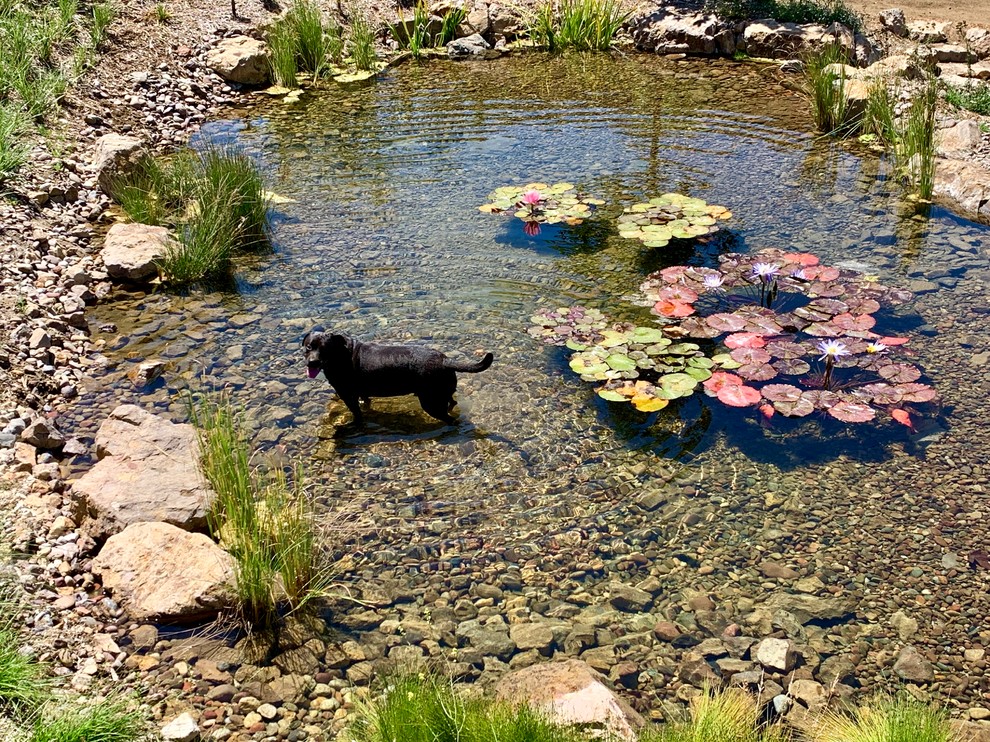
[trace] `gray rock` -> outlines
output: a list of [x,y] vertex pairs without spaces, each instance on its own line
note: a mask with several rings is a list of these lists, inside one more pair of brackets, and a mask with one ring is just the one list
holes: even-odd
[[268,56],[268,50],[264,42],[247,36],[235,36],[220,40],[215,48],[209,51],[206,57],[207,65],[226,81],[246,85],[262,85],[269,81],[270,70]]
[[932,663],[925,659],[915,647],[908,645],[899,652],[893,668],[896,675],[905,680],[918,683],[927,683],[934,680],[934,669]]
[[980,59],[985,59],[990,58],[990,30],[979,27],[972,27],[967,30],[965,36],[965,42],[970,51]]
[[447,49],[448,56],[454,59],[464,58],[476,56],[483,56],[490,48],[490,44],[478,33],[448,42]]
[[55,426],[53,422],[42,418],[38,418],[28,423],[20,434],[20,440],[37,448],[45,450],[59,449],[65,444],[65,437]]
[[893,8],[885,10],[879,12],[879,20],[882,27],[887,31],[899,37],[907,37],[908,33],[908,29],[905,15],[902,9],[898,8]]
[[623,740],[635,740],[638,732],[645,724],[645,720],[624,701],[606,686],[604,677],[579,659],[562,662],[540,663],[508,674],[497,683],[495,690],[496,699],[513,705],[526,703],[536,710],[545,713],[559,723],[603,730]]
[[825,598],[804,594],[796,594],[777,592],[766,601],[765,606],[771,610],[782,610],[792,614],[802,625],[814,622],[828,622],[842,620],[852,617],[853,612],[852,606],[846,601],[836,598]]
[[972,119],[964,119],[957,122],[952,126],[938,131],[938,156],[949,158],[964,158],[979,148],[982,142],[982,134],[978,122]]
[[732,55],[735,50],[735,37],[730,28],[713,14],[694,13],[667,6],[637,16],[630,20],[628,25],[637,48],[662,54],[679,53],[709,55]]
[[477,620],[469,620],[459,624],[455,633],[460,646],[469,645],[485,655],[493,656],[506,662],[516,650],[516,644],[506,632],[488,628],[484,626]]
[[621,583],[611,583],[609,587],[610,596],[609,603],[616,609],[627,612],[646,612],[652,604],[654,598],[649,592]]
[[166,523],[143,522],[131,525],[109,538],[93,561],[93,572],[102,578],[103,586],[111,591],[133,620],[169,623],[195,622],[214,616],[218,611],[231,605],[233,598],[231,587],[234,573],[233,558],[203,534],[189,533]]
[[891,626],[896,630],[901,641],[909,641],[917,634],[919,626],[918,621],[910,617],[902,611],[898,611],[891,616],[890,621]]
[[134,405],[120,405],[99,428],[96,439],[98,462],[72,485],[74,490],[84,501],[88,512],[93,519],[87,527],[96,537],[112,534],[133,523],[160,521],[188,530],[195,530],[205,527],[207,513],[215,494],[205,483],[198,467],[199,454],[196,433],[191,425],[171,423]]
[[541,623],[517,623],[510,625],[509,635],[520,651],[535,650],[545,656],[550,656],[554,642],[554,634],[550,627]]
[[100,255],[111,278],[127,281],[140,281],[156,277],[158,273],[155,261],[163,257],[173,241],[168,230],[164,227],[132,223],[119,223],[113,225],[107,233]]
[[143,141],[137,138],[115,134],[107,134],[97,140],[93,163],[92,167],[97,176],[99,187],[108,194],[114,181],[131,173],[146,158],[148,154]]
[[738,48],[751,56],[778,59],[787,59],[795,57],[802,57],[828,46],[838,47],[844,52],[846,60],[852,60],[856,50],[856,39],[850,30],[840,24],[833,24],[827,28],[816,24],[779,23],[773,20],[760,20],[747,23],[737,41]]

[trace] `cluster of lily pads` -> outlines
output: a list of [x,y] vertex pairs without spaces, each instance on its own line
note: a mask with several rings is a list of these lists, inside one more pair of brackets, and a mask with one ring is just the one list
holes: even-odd
[[[575,306],[534,315],[530,334],[550,344],[565,345],[575,351],[570,367],[584,379],[601,384],[596,392],[607,400],[632,402],[638,410],[661,410],[671,399],[691,395],[700,385],[706,394],[731,407],[757,407],[764,416],[803,417],[819,411],[846,423],[873,421],[880,411],[902,424],[912,428],[911,406],[936,400],[936,390],[921,381],[922,370],[909,361],[908,339],[875,333],[876,311],[910,300],[910,292],[882,285],[859,272],[821,265],[813,254],[766,250],[753,254],[722,255],[718,268],[674,266],[649,275],[640,287],[643,299],[660,319],[661,328],[610,323],[600,312]],[[720,343],[710,356],[688,338]]]
[[692,239],[714,233],[719,230],[718,221],[730,219],[733,214],[726,207],[707,204],[704,200],[675,193],[668,193],[644,203],[638,203],[624,209],[624,214],[618,218],[619,233],[621,237],[641,240],[646,247],[664,247],[673,239]]
[[581,194],[573,184],[562,182],[551,185],[544,183],[532,183],[522,186],[505,186],[498,188],[488,197],[491,202],[478,207],[484,213],[511,213],[525,222],[527,234],[538,234],[540,223],[552,224],[563,223],[571,225],[581,224],[591,213],[594,208],[604,204],[604,200]]

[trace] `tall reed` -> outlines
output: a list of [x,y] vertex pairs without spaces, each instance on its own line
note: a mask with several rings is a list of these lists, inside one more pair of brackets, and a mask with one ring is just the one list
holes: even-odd
[[444,47],[454,39],[456,35],[458,27],[464,22],[468,14],[467,9],[463,6],[454,6],[445,12],[441,20],[441,26],[435,41],[435,46],[440,47]]
[[849,129],[850,125],[847,121],[847,102],[845,90],[846,80],[842,65],[845,61],[845,54],[838,46],[830,45],[807,57],[804,66],[805,88],[806,94],[810,101],[816,128],[828,134],[832,134]]
[[277,23],[271,27],[267,36],[267,41],[269,49],[269,64],[273,81],[282,87],[293,88],[297,87],[297,40],[290,25],[284,21]]
[[361,15],[356,15],[352,21],[349,42],[351,58],[358,70],[370,71],[375,69],[377,62],[377,56],[375,50],[375,32],[368,19]]
[[935,118],[938,99],[938,80],[930,72],[912,101],[909,110],[902,118],[899,133],[899,142],[895,149],[895,161],[899,170],[906,175],[911,186],[916,189],[919,197],[929,201],[933,192],[937,150]]
[[420,0],[414,5],[412,20],[408,23],[400,11],[400,21],[390,28],[393,36],[399,44],[401,48],[408,49],[414,57],[420,57],[425,49],[431,46],[431,35],[429,30],[431,22],[430,14],[424,1]]
[[549,0],[537,8],[530,30],[530,36],[539,45],[545,46],[552,52],[567,49],[582,51],[606,51],[612,47],[616,34],[630,15],[622,10],[620,0],[562,0],[556,8],[553,0]]

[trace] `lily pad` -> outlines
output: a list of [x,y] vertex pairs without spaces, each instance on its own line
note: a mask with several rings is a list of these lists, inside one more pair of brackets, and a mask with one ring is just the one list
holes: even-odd
[[762,398],[760,392],[756,389],[752,387],[743,385],[725,385],[720,388],[717,393],[717,398],[726,405],[734,407],[743,407],[752,406],[758,404]]
[[723,206],[709,205],[702,200],[674,193],[668,193],[644,203],[638,203],[626,208],[618,220],[620,237],[631,239],[637,239],[651,247],[663,247],[672,239],[692,239],[714,233],[719,230],[719,221],[731,218],[731,213]]
[[895,384],[902,384],[915,381],[921,377],[921,371],[916,367],[910,364],[896,363],[892,363],[882,367],[878,370],[878,374],[883,378]]
[[565,223],[571,225],[579,224],[590,215],[595,207],[604,203],[601,199],[589,197],[579,192],[574,184],[563,182],[551,185],[539,181],[521,186],[501,186],[489,195],[489,202],[478,207],[481,212],[495,214],[510,213],[530,224],[546,223],[551,224]]
[[861,403],[848,400],[841,400],[834,405],[827,408],[828,414],[837,419],[844,422],[855,423],[867,422],[875,418],[876,412],[874,408],[866,404]]

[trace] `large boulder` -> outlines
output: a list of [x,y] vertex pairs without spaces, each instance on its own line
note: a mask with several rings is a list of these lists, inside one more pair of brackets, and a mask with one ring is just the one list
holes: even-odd
[[835,22],[826,28],[817,24],[782,23],[772,20],[760,20],[747,23],[737,41],[737,48],[751,56],[776,59],[781,58],[789,59],[817,52],[826,47],[836,46],[842,50],[848,60],[855,59],[857,39],[854,34],[846,27]]
[[938,159],[936,165],[934,195],[953,201],[961,208],[984,220],[990,219],[990,171],[968,161],[953,159]]
[[169,230],[164,227],[132,223],[128,224],[118,223],[110,228],[105,238],[101,255],[109,276],[116,279],[127,281],[139,281],[157,276],[156,262],[166,254],[170,240]]
[[99,461],[72,486],[83,499],[92,519],[89,529],[98,539],[117,532],[131,524],[148,521],[162,521],[186,530],[197,530],[205,527],[207,513],[215,494],[204,482],[198,467],[199,454],[196,433],[191,425],[174,423],[154,415],[134,405],[120,405],[99,428],[96,440]]
[[234,574],[233,558],[203,534],[189,533],[169,524],[147,522],[133,524],[109,538],[93,561],[93,572],[101,576],[104,588],[108,588],[133,620],[166,623],[199,621],[212,616],[233,602],[231,586]]
[[644,719],[606,685],[606,678],[581,660],[568,660],[561,662],[541,663],[507,674],[496,684],[495,693],[496,699],[516,705],[525,703],[563,724],[573,724],[601,729],[624,740],[634,740],[645,723]]
[[971,27],[966,31],[965,38],[965,44],[971,53],[980,59],[985,59],[990,58],[990,30],[979,27]]
[[680,53],[710,55],[732,55],[735,50],[735,34],[715,16],[710,14],[686,12],[673,7],[663,7],[633,18],[629,23],[631,34],[637,48],[647,51],[654,51],[659,54]]
[[270,71],[268,50],[264,42],[247,36],[235,36],[223,39],[211,50],[207,53],[206,62],[216,73],[226,81],[246,85],[263,85],[269,81]]
[[106,134],[97,140],[93,163],[93,169],[97,176],[98,184],[104,192],[109,193],[114,181],[129,174],[147,157],[148,153],[143,141],[137,138],[115,134]]
[[952,126],[939,130],[938,143],[938,154],[942,157],[953,157],[964,158],[982,145],[982,134],[978,122],[972,119],[964,119],[956,122]]
[[448,43],[447,50],[449,57],[456,59],[472,57],[484,57],[490,48],[490,46],[485,40],[479,32],[465,37],[456,39]]

